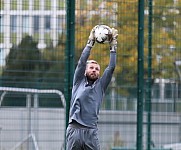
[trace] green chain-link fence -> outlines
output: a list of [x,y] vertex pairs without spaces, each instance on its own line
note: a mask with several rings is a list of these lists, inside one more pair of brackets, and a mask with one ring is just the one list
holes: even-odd
[[[181,47],[180,41],[181,23],[180,18],[181,4],[181,0],[163,0],[159,1],[153,0],[115,0],[111,1],[95,0],[69,0],[65,1],[61,0],[1,0],[0,31],[0,66],[1,70],[0,85],[2,87],[0,103],[1,118],[0,127],[0,150],[5,150],[11,148],[18,143],[22,143],[23,139],[29,135],[33,140],[33,136],[29,132],[34,132],[39,149],[45,148],[47,142],[51,149],[59,149],[63,147],[65,127],[67,123],[73,73],[79,57],[87,41],[90,32],[93,27],[98,24],[105,24],[111,27],[118,29],[119,33],[118,39],[117,62],[116,70],[106,93],[102,106],[99,118],[99,136],[102,150],[118,149],[126,149],[137,148],[138,150],[145,149],[174,149],[174,146],[178,146],[181,141],[181,115],[180,117],[181,99]],[[101,66],[101,75],[109,60],[109,48],[108,44],[96,44],[91,53],[90,59],[94,59],[98,61]],[[64,105],[56,91],[62,92],[66,100],[66,110]],[[51,121],[58,125],[56,129],[51,128]],[[54,137],[50,137],[51,131],[59,133]],[[48,93],[42,93],[38,90],[48,90]],[[62,143],[56,147],[52,146],[55,143]],[[17,138],[12,138],[12,134],[17,135]],[[20,129],[25,124],[26,128]],[[13,126],[13,120],[14,122],[17,126]],[[12,112],[16,112],[12,116]],[[31,122],[31,126],[27,125]],[[67,113],[66,117],[63,116]]]

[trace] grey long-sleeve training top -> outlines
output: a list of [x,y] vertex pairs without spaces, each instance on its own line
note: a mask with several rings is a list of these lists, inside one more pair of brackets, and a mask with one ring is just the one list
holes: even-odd
[[107,87],[111,80],[116,64],[116,52],[110,52],[110,61],[108,66],[105,70],[102,76],[94,82],[94,84],[90,86],[87,85],[87,80],[85,75],[86,63],[90,54],[91,48],[92,47],[86,46],[83,51],[78,62],[78,64],[75,71],[73,82],[72,96],[70,106],[70,112],[69,123],[71,123],[73,119],[74,120],[78,122],[80,124],[89,127],[93,128],[97,128],[98,116],[104,94]]

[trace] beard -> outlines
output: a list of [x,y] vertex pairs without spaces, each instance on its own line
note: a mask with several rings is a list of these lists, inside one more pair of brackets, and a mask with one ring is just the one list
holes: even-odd
[[90,74],[86,73],[86,76],[89,81],[93,81],[93,82],[97,80],[98,78],[98,76],[97,75],[92,73]]

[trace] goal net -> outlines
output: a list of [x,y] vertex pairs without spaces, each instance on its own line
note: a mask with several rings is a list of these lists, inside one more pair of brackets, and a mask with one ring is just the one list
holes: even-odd
[[11,150],[39,150],[37,142],[34,134],[29,134],[29,136],[24,139],[12,148]]

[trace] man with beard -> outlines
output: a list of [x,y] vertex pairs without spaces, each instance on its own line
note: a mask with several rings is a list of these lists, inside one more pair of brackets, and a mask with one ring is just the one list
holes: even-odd
[[69,124],[67,128],[66,135],[66,146],[67,150],[100,150],[100,146],[97,133],[97,128],[98,116],[102,101],[106,90],[111,80],[116,64],[116,59],[117,39],[118,33],[116,29],[112,28],[112,39],[109,43],[110,47],[110,61],[108,66],[105,70],[102,76],[100,78],[100,65],[94,60],[88,60],[91,50],[95,43],[95,37],[94,33],[97,26],[95,26],[91,31],[87,44],[82,53],[78,62],[75,72],[73,80],[73,84],[72,95],[70,105],[70,109]]

